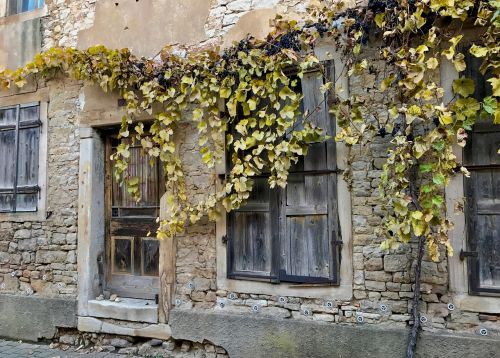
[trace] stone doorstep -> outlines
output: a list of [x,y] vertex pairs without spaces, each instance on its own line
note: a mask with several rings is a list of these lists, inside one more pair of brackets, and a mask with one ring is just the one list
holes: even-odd
[[162,340],[167,340],[171,338],[171,327],[167,324],[153,324],[139,328],[132,326],[135,324],[131,322],[128,323],[123,321],[118,324],[108,322],[92,317],[84,317],[80,316],[78,319],[78,323],[77,327],[78,331],[82,332],[103,333],[119,335],[161,339]]
[[126,321],[153,323],[158,323],[158,306],[154,301],[150,300],[124,298],[120,298],[121,302],[117,302],[106,300],[88,300],[88,315],[92,317],[109,318]]

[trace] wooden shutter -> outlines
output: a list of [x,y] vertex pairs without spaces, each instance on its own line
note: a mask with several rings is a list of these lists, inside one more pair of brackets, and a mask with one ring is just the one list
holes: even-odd
[[[336,157],[334,140],[330,139],[326,142],[311,144],[307,155],[291,168],[287,188],[283,190],[270,190],[265,176],[257,178],[254,189],[246,205],[228,214],[228,277],[304,283],[338,283],[339,253],[338,249],[339,237],[336,197]],[[312,123],[326,130],[326,134],[333,138],[335,134],[335,126],[328,113],[328,99],[321,93],[320,88],[325,82],[322,74],[316,70],[305,74],[301,81],[303,94],[303,109]],[[326,62],[326,78],[334,79],[333,62]],[[294,128],[301,129],[299,122]]]
[[40,106],[37,104],[32,106],[20,107],[20,114],[19,131],[18,142],[17,184],[16,205],[16,211],[37,211],[38,190],[39,154],[40,126],[39,115]]
[[39,104],[33,104],[21,105],[0,109],[0,212],[32,212],[37,210],[39,188],[38,183],[39,159],[39,141],[40,135]]
[[[491,118],[478,120],[469,133],[468,143],[464,151],[464,163],[471,173],[470,178],[465,178],[467,238],[468,250],[471,254],[468,263],[471,293],[500,292],[500,155],[496,153],[500,145],[500,125],[494,125]],[[478,70],[482,60],[476,58],[466,54],[467,68],[466,76],[474,79],[475,85],[475,96],[479,101],[491,94],[491,88],[486,79]]]
[[[280,229],[281,233],[280,254],[280,281],[321,283],[326,282],[334,283],[338,282],[338,220],[336,200],[336,167],[335,146],[332,139],[324,143],[311,144],[307,156],[300,161],[292,170],[287,187],[281,201]],[[323,77],[334,79],[333,62],[327,62],[325,77],[319,72],[311,72],[304,75],[302,83],[304,113],[309,113],[308,119],[318,126],[325,129],[330,136],[334,136],[334,123],[331,119],[328,112],[328,99],[321,93],[320,88],[325,82]]]
[[253,190],[246,204],[240,208],[233,211],[228,217],[229,222],[228,229],[228,278],[250,278],[276,280],[275,259],[273,253],[279,240],[277,220],[278,216],[276,190],[271,190],[266,177],[256,178]]

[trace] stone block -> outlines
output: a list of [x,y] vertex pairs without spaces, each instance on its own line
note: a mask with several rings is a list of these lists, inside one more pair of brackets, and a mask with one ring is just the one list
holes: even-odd
[[289,318],[291,315],[290,311],[284,308],[276,307],[263,307],[259,309],[259,313],[264,316],[267,316],[277,318]]
[[52,263],[63,263],[65,262],[67,257],[67,253],[63,251],[57,251],[39,250],[36,254],[36,262],[39,263],[49,264]]
[[158,323],[158,307],[153,301],[126,298],[122,298],[120,303],[107,300],[97,301],[99,300],[90,300],[88,303],[88,311],[90,316],[102,318],[110,318],[127,321],[131,321],[153,323]]
[[384,260],[384,270],[390,272],[395,272],[402,271],[408,268],[408,257],[405,255],[385,255]]
[[384,282],[365,280],[365,285],[367,290],[374,291],[385,291],[386,289],[386,287],[385,282]]
[[36,248],[36,239],[34,238],[30,238],[28,239],[19,240],[18,243],[18,249],[22,251],[34,251]]
[[29,239],[31,236],[31,231],[26,229],[22,229],[17,231],[16,231],[14,235],[14,238],[19,239]]
[[41,339],[52,339],[57,331],[57,327],[63,327],[72,328],[76,326],[76,300],[46,298],[39,296],[22,296],[0,295],[0,336],[16,339],[20,339],[28,341],[37,341]]
[[373,257],[365,261],[364,266],[365,270],[370,271],[374,271],[381,270],[385,267],[384,266],[382,258],[378,257]]

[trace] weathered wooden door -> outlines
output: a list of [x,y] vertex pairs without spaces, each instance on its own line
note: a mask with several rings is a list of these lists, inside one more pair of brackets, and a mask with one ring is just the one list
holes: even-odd
[[159,214],[160,198],[164,191],[163,177],[158,160],[142,155],[140,146],[130,146],[129,172],[131,176],[138,177],[140,182],[141,199],[138,203],[130,196],[125,185],[121,185],[114,180],[114,163],[109,159],[119,141],[109,136],[107,142],[106,159],[107,157],[106,184],[107,218],[107,260],[106,265],[107,289],[111,292],[123,297],[144,298],[154,299],[159,291],[159,242],[156,238],[155,234],[157,226],[156,219]]

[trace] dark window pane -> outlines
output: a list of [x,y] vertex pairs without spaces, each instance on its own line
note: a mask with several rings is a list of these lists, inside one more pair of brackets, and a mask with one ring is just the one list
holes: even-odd
[[149,276],[158,276],[159,272],[159,241],[154,239],[149,240],[147,239],[142,239],[142,248],[143,270],[143,274]]
[[37,210],[38,193],[34,193],[32,194],[17,194],[16,197],[16,211],[19,212],[36,212]]
[[0,112],[0,126],[5,125],[15,125],[17,121],[16,120],[16,108],[9,108],[7,109],[1,109]]
[[131,274],[132,263],[132,241],[128,239],[118,239],[114,238],[114,265],[113,269],[114,273],[124,273]]
[[0,194],[0,212],[9,212],[13,211],[13,195],[11,194]]
[[37,105],[33,106],[20,108],[20,122],[26,122],[39,120],[39,107],[40,106]]
[[24,129],[19,129],[19,141],[18,164],[18,175],[17,186],[33,186],[38,184],[38,175],[39,143],[39,137],[40,127]]
[[15,179],[15,165],[16,161],[15,152],[15,130],[9,130],[7,131],[0,131],[0,189],[13,188]]
[[11,15],[15,14],[19,12],[18,9],[18,1],[20,0],[8,0],[8,8],[7,15]]

